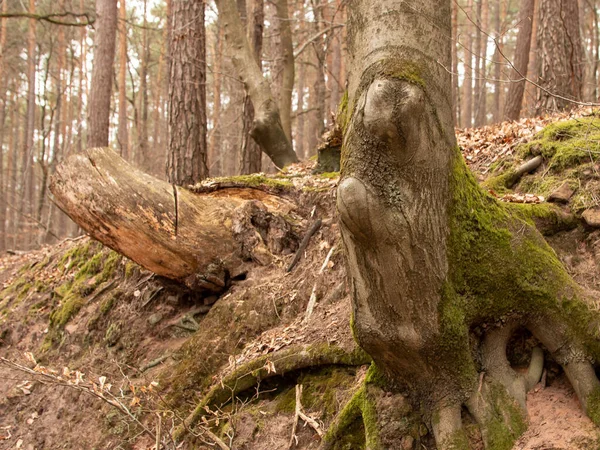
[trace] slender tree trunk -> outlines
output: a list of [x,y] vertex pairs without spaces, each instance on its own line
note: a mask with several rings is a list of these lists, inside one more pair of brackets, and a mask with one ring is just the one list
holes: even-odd
[[476,24],[475,27],[475,32],[474,39],[475,37],[474,56],[475,64],[473,73],[475,78],[474,82],[473,99],[473,109],[474,127],[480,127],[479,118],[480,113],[479,110],[479,101],[481,93],[482,78],[481,65],[482,39],[483,35],[481,31],[482,27],[482,12],[483,0],[474,0],[476,3],[476,11],[474,19]]
[[494,80],[493,113],[493,121],[498,123],[501,119],[501,111],[500,107],[501,97],[501,74],[502,62],[500,52],[502,43],[501,28],[501,0],[496,0],[495,3],[494,28],[495,36],[495,48],[493,56],[494,70]]
[[9,205],[10,210],[9,215],[11,226],[10,230],[12,238],[9,243],[13,248],[17,248],[17,238],[19,230],[18,199],[19,191],[18,186],[19,182],[18,157],[20,152],[19,131],[20,131],[18,113],[18,91],[21,87],[19,82],[15,82],[15,86],[12,102],[13,107],[11,117],[11,123],[13,127],[13,131],[10,136],[10,140],[9,144],[10,150],[10,180],[11,184],[9,196]]
[[540,83],[546,90],[539,90],[538,107],[538,113],[555,110],[562,110],[574,106],[567,99],[582,100],[583,80],[583,50],[579,25],[578,3],[559,0],[540,0],[540,19],[538,37],[538,49],[541,59]]
[[520,29],[517,38],[514,63],[515,69],[511,74],[511,80],[505,104],[504,113],[504,120],[518,120],[520,116],[526,82],[522,79],[528,76],[527,70],[528,70],[533,23],[533,16],[535,8],[535,0],[522,0],[519,16]]
[[279,23],[282,65],[283,70],[279,107],[281,118],[282,127],[288,140],[291,142],[291,121],[292,99],[295,75],[295,70],[292,35],[287,0],[275,0],[277,18]]
[[206,142],[206,63],[204,13],[204,4],[200,2],[189,2],[185,0],[173,0],[172,6],[170,52],[169,87],[169,153],[167,170],[169,182],[180,186],[194,184],[208,176]]
[[[150,164],[148,142],[148,84],[147,82],[150,53],[148,45],[147,22],[147,0],[144,0],[143,5],[142,38],[142,52],[140,64],[140,80],[138,102],[139,115],[138,144],[138,151],[136,155],[137,165],[147,171],[150,169]],[[204,111],[204,134],[206,134],[206,114],[205,110],[206,106],[205,83],[206,77],[205,44],[204,30],[202,36],[202,59],[196,62],[204,67],[202,86],[197,87],[202,91],[203,99],[202,107]],[[190,17],[190,20],[198,20],[200,18]],[[206,146],[204,143],[204,151],[206,154]]]
[[[21,157],[21,174],[19,186],[19,204],[16,225],[17,232],[21,232],[22,220],[27,211],[32,209],[33,205],[31,199],[34,187],[31,182],[31,176],[33,172],[32,162],[33,158],[35,118],[35,107],[36,103],[35,96],[36,54],[36,19],[30,19],[28,30],[27,71],[27,104],[24,124],[23,129],[23,137]],[[21,242],[26,249],[30,241],[29,233],[26,232]],[[29,5],[29,14],[35,14],[35,0],[30,0]]]
[[[255,113],[254,106],[248,92],[246,90],[243,101],[242,128],[240,155],[240,174],[246,174],[261,172],[262,152],[259,146],[251,137],[251,131],[253,126]],[[253,50],[256,63],[262,71],[262,57],[264,14],[264,0],[253,0],[251,13],[247,16],[245,2],[242,4],[238,3],[241,18],[246,18],[247,29],[250,45]]]
[[246,38],[242,23],[233,0],[217,0],[217,5],[225,32],[225,36],[232,48],[232,61],[239,75],[246,87],[252,101],[255,106],[255,119],[252,134],[253,139],[258,142],[262,149],[271,159],[278,168],[297,161],[297,158],[287,137],[282,127],[278,106],[274,100],[269,86],[256,62],[254,55]]
[[213,80],[213,104],[212,119],[213,127],[210,134],[208,154],[211,165],[210,169],[211,174],[218,176],[223,176],[223,162],[225,155],[224,149],[221,146],[221,97],[223,61],[223,29],[219,20],[215,34],[214,53]]
[[127,66],[127,26],[126,21],[127,17],[126,10],[126,0],[119,0],[119,61],[118,84],[119,93],[118,102],[118,128],[117,137],[119,146],[120,154],[125,160],[129,160],[129,148],[128,127],[126,82]]
[[[473,76],[474,72],[473,67],[473,47],[472,42],[473,28],[473,24],[467,19],[465,30],[464,60],[465,72],[463,83],[463,106],[462,110],[463,116],[462,125],[467,128],[472,126],[472,119],[473,113],[472,109],[473,101]],[[473,0],[468,0],[468,1],[465,11],[473,20],[472,14],[473,10]]]
[[88,108],[89,126],[88,146],[93,147],[99,147],[108,146],[109,142],[110,109],[116,41],[117,21],[117,2],[113,0],[96,0],[96,11],[97,15],[92,76]]
[[452,102],[454,110],[455,126],[460,127],[462,126],[461,122],[460,93],[459,81],[458,62],[458,5],[456,2],[452,2],[451,6],[452,10],[452,83]]
[[481,26],[483,31],[480,37],[481,41],[481,53],[479,73],[481,80],[477,94],[477,112],[475,121],[477,128],[485,125],[487,121],[487,47],[488,41],[486,33],[489,28],[489,0],[480,0],[482,3],[482,11]]
[[[1,104],[0,109],[0,253],[6,249],[7,236],[6,219],[7,208],[6,203],[8,200],[8,182],[7,171],[4,166],[4,141],[6,129],[5,122],[8,84],[5,75],[6,40],[7,36],[6,23],[7,19],[3,17],[0,21],[0,100]],[[2,13],[6,14],[8,1],[2,2]]]

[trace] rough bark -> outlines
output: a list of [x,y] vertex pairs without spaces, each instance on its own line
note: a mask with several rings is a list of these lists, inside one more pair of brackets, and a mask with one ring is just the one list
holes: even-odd
[[[8,83],[6,83],[4,75],[5,61],[5,50],[7,30],[6,29],[6,17],[0,20],[0,100],[1,104],[0,108],[0,201],[0,252],[4,251],[6,247],[7,235],[6,222],[6,218],[8,195],[8,179],[4,164],[4,142],[6,130],[4,126],[5,122],[7,107],[6,109]],[[8,2],[3,2],[2,7],[2,12],[6,14]]]
[[528,68],[533,27],[533,16],[535,8],[535,0],[523,0],[520,8],[519,19],[520,28],[517,38],[514,63],[515,68],[512,72],[511,77],[512,82],[509,87],[504,109],[504,120],[519,120],[526,83],[523,78],[527,77],[527,72]]
[[[246,174],[257,173],[261,171],[262,153],[260,148],[256,142],[251,138],[251,133],[255,115],[254,106],[247,92],[245,92],[242,119],[242,132],[240,158],[240,174]],[[262,50],[264,18],[264,0],[253,0],[251,14],[247,18],[245,1],[238,2],[238,8],[241,18],[246,20],[249,39],[251,47],[253,50],[256,62],[262,71]]]
[[475,124],[478,127],[484,126],[487,121],[487,49],[488,39],[486,34],[489,27],[489,0],[481,0],[483,4],[482,7],[482,13],[481,26],[483,31],[480,38],[482,40],[481,49],[480,67],[479,72],[482,79],[480,83],[479,90],[476,91],[477,101]]
[[172,0],[170,47],[168,129],[169,143],[167,173],[169,181],[180,186],[192,184],[208,177],[206,139],[206,64],[204,14],[204,3],[181,0]]
[[126,85],[127,63],[127,36],[126,15],[126,7],[125,0],[119,0],[119,58],[118,85],[119,92],[118,103],[118,128],[117,137],[121,156],[127,161],[129,158],[129,149],[128,126],[127,108]]
[[220,148],[221,144],[221,98],[222,76],[221,76],[223,56],[223,31],[220,22],[218,22],[214,42],[214,59],[213,82],[213,101],[212,122],[213,126],[209,138],[209,143],[208,156],[211,164],[210,171],[213,176],[223,176],[223,167],[224,151]]
[[[463,81],[462,121],[461,126],[467,128],[472,126],[473,86],[473,75],[472,32],[472,26],[471,22],[467,22],[465,33],[464,56],[465,75]],[[473,5],[473,0],[468,0],[468,4],[465,8],[465,12],[470,16],[472,15]]]
[[94,238],[126,256],[154,273],[183,283],[193,289],[221,292],[227,287],[230,280],[243,272],[248,261],[269,264],[271,253],[291,252],[297,247],[297,239],[290,225],[273,211],[285,214],[293,210],[293,203],[278,196],[259,189],[234,187],[198,194],[157,179],[134,168],[108,148],[94,148],[72,156],[58,168],[50,187],[57,205]]
[[291,117],[293,86],[294,88],[295,70],[294,53],[289,13],[287,0],[278,0],[275,2],[277,18],[279,23],[282,66],[282,83],[279,98],[279,107],[282,127],[286,135],[287,139],[291,142],[292,134]]
[[450,1],[381,0],[375,9],[369,0],[355,0],[348,19],[350,63],[348,117],[344,138],[342,172],[337,199],[352,294],[354,335],[361,347],[373,358],[379,377],[375,384],[391,393],[372,394],[365,400],[376,412],[363,419],[369,449],[401,448],[402,437],[410,435],[410,427],[385,427],[385,406],[377,400],[399,396],[412,405],[402,423],[428,422],[439,450],[468,449],[468,439],[462,427],[461,410],[465,406],[480,428],[486,449],[508,449],[526,428],[525,394],[541,374],[540,352],[535,350],[528,374],[520,375],[511,368],[505,356],[509,338],[517,327],[527,328],[563,367],[589,417],[599,421],[600,386],[590,362],[600,355],[598,316],[535,227],[526,210],[498,202],[480,187],[464,163],[456,145],[453,127],[451,76],[444,68],[450,66]]
[[555,110],[562,110],[574,106],[569,100],[581,101],[583,91],[583,50],[579,22],[578,2],[574,1],[552,0],[540,0],[540,18],[538,32],[538,49],[541,58],[540,73],[540,83],[546,90],[539,90],[538,101],[538,113]]
[[234,0],[220,0],[216,2],[219,13],[219,17],[223,24],[225,36],[232,48],[232,61],[240,77],[244,84],[255,107],[255,120],[253,125],[252,136],[277,167],[281,167],[297,161],[293,148],[283,129],[277,104],[274,100],[268,83],[257,64],[244,31]]
[[93,147],[107,146],[109,141],[110,109],[116,41],[117,21],[117,2],[113,0],[96,0],[96,31],[94,43],[94,54],[88,108],[89,126],[88,145]]

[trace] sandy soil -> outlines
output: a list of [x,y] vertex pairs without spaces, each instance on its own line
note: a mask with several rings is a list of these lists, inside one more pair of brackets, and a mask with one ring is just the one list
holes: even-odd
[[591,421],[583,412],[571,386],[564,376],[555,381],[552,385],[542,389],[539,387],[533,390],[528,394],[527,403],[530,419],[530,425],[527,431],[516,443],[512,450],[596,450],[600,448],[600,434]]

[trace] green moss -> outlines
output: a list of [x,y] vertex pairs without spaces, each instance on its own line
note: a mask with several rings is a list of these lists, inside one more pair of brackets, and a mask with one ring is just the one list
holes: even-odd
[[461,429],[454,432],[447,440],[445,446],[444,444],[444,449],[453,450],[469,450],[470,448],[469,441],[465,430]]
[[339,178],[340,174],[340,172],[324,172],[319,174],[320,177],[328,179],[334,179]]
[[600,426],[600,387],[596,387],[591,394],[587,397],[587,414],[592,421],[598,426]]
[[547,126],[537,135],[535,139],[519,147],[519,153],[523,156],[536,155],[541,154],[549,161],[549,165],[556,170],[561,170],[588,162],[592,159],[597,159],[595,155],[599,149],[600,137],[600,122],[596,117],[591,117],[553,123]]
[[68,323],[70,319],[76,315],[85,303],[81,297],[68,289],[59,307],[50,314],[50,326],[54,328],[61,328]]
[[113,307],[115,303],[116,298],[112,295],[111,295],[102,302],[100,306],[100,312],[104,315],[106,315]]
[[387,60],[386,63],[387,67],[381,73],[392,78],[403,80],[425,89],[425,82],[422,77],[422,70],[413,62],[405,61]]
[[336,117],[336,121],[342,131],[342,135],[344,134],[351,117],[349,106],[349,97],[348,90],[345,90],[338,107]]
[[293,188],[293,184],[290,180],[264,176],[264,174],[250,174],[248,175],[242,175],[226,177],[213,178],[211,181],[215,183],[232,183],[252,187],[267,187],[275,189],[282,189],[286,190]]
[[466,381],[475,374],[468,342],[469,326],[484,323],[494,323],[507,316],[516,317],[528,315],[534,317],[541,314],[553,315],[561,322],[567,320],[572,329],[591,346],[600,349],[594,342],[596,333],[590,335],[590,325],[596,315],[581,300],[579,290],[567,273],[554,252],[545,241],[535,230],[530,219],[537,214],[545,215],[550,212],[541,208],[516,207],[499,202],[479,187],[476,181],[465,165],[457,149],[451,181],[452,203],[449,212],[449,224],[450,234],[447,247],[449,270],[447,283],[443,286],[439,312],[442,327],[441,348],[457,362],[457,371]]
[[127,280],[131,278],[132,277],[137,266],[136,264],[130,261],[128,261],[125,265],[124,275]]
[[490,388],[490,395],[492,411],[492,417],[483,425],[487,431],[487,439],[488,445],[491,450],[508,450],[512,449],[515,442],[527,429],[527,421],[526,417],[514,400],[510,398],[503,387],[497,384],[493,384]]
[[518,179],[516,172],[513,168],[499,175],[495,176],[489,178],[483,182],[483,187],[487,189],[492,190],[498,193],[502,193],[511,188]]

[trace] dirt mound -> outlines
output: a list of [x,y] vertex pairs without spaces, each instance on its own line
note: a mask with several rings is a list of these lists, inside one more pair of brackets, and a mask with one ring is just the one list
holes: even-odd
[[[294,255],[273,256],[271,265],[254,264],[220,296],[202,296],[148,272],[114,252],[84,238],[26,254],[0,258],[0,355],[12,364],[0,363],[0,448],[152,448],[159,434],[164,448],[174,448],[172,437],[178,433],[185,436],[185,448],[289,449],[292,440],[295,448],[319,448],[322,434],[332,425],[345,430],[339,448],[363,448],[366,430],[351,408],[365,398],[361,386],[374,375],[368,372],[368,359],[356,347],[349,327],[351,312],[334,204],[338,173],[311,176],[312,162],[293,166],[278,177],[297,193],[297,233],[302,237],[318,218],[322,223],[291,272],[286,271]],[[543,389],[539,388],[528,396],[531,425],[515,446],[515,450],[593,448],[598,438],[596,429],[582,413],[567,382],[559,376]],[[530,157],[522,148],[532,148],[552,118],[526,120],[475,130],[460,130],[459,141],[465,157],[481,180],[495,178]],[[599,291],[598,267],[600,235],[578,221],[573,228],[551,233],[548,239],[569,271],[586,290]],[[424,424],[415,424],[405,448],[431,448],[432,436]],[[511,193],[521,194],[533,174],[525,176]],[[582,119],[591,112],[581,109],[570,118]],[[296,401],[297,386],[302,386],[299,410]],[[311,420],[300,419],[295,429],[298,411]],[[238,186],[248,180],[228,180]],[[182,431],[182,423],[191,425]]]

